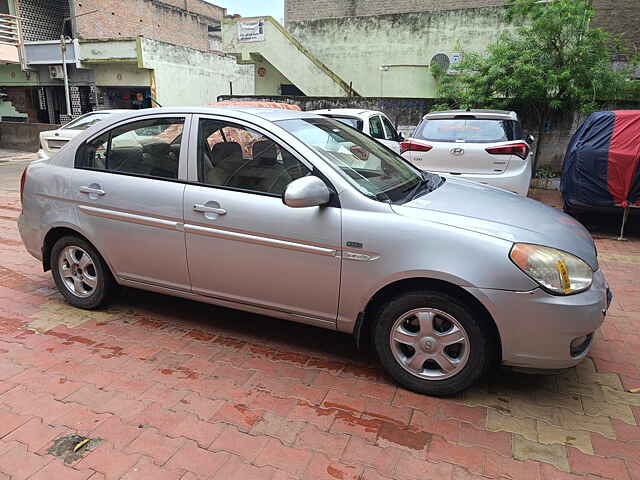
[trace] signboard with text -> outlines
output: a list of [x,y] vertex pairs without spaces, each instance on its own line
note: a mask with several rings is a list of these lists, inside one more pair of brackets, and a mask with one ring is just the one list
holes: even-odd
[[265,40],[264,26],[264,22],[263,18],[258,20],[251,20],[239,21],[237,22],[238,30],[238,42],[257,42]]

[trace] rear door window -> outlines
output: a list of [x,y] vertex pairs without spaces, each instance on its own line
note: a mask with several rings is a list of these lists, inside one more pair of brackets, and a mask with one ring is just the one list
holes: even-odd
[[86,143],[83,147],[79,149],[76,158],[76,167],[168,179],[177,179],[182,136],[185,119],[180,117],[176,118],[157,118],[132,122],[115,128]]
[[382,122],[378,115],[375,115],[369,118],[370,135],[375,138],[380,139],[385,139],[385,135]]
[[415,136],[420,139],[438,142],[495,143],[516,140],[520,139],[522,134],[518,122],[510,120],[480,119],[436,119],[424,120],[420,125],[416,131]]

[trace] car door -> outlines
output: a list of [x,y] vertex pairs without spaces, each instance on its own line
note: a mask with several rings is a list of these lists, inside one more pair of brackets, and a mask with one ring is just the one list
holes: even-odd
[[283,204],[282,193],[291,181],[312,173],[311,165],[302,161],[285,146],[273,140],[266,131],[248,123],[227,121],[221,118],[202,116],[193,119],[190,149],[190,183],[185,190],[184,211],[188,263],[193,292],[224,300],[306,317],[334,324],[337,313],[340,271],[341,211],[338,207],[291,208]]
[[375,114],[370,116],[368,121],[369,127],[369,134],[381,143],[390,148],[398,152],[399,152],[399,145],[395,145],[398,143],[387,138],[388,135],[385,131],[383,124],[382,118],[379,114]]
[[156,116],[122,123],[90,139],[79,148],[72,180],[73,197],[77,206],[79,223],[84,233],[98,249],[110,265],[114,274],[125,280],[189,291],[190,287],[187,269],[183,226],[183,199],[187,168],[186,129],[188,115]]
[[389,119],[384,115],[380,115],[380,117],[384,127],[385,139],[380,141],[388,147],[394,151],[399,154],[400,152],[400,144],[399,139],[400,137],[395,128]]

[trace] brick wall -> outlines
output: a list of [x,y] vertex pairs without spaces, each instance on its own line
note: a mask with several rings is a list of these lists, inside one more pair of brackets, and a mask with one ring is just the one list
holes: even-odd
[[285,22],[290,22],[351,16],[360,16],[432,11],[452,10],[504,5],[506,0],[450,0],[446,1],[438,0],[395,0],[391,2],[387,0],[285,0]]
[[640,51],[640,0],[593,0],[593,5],[597,12],[594,21],[594,25],[600,27],[614,35],[622,37],[627,47]]
[[94,10],[98,12],[76,18],[76,26],[78,37],[82,39],[100,39],[142,36],[153,39],[205,51],[209,51],[208,34],[208,26],[220,22],[226,10],[200,0],[111,0],[107,3],[103,0],[72,0],[75,15]]
[[[328,18],[390,14],[399,13],[462,9],[502,5],[509,2],[505,0],[396,0],[392,2],[385,0],[285,0],[285,19],[286,23]],[[594,24],[615,35],[622,36],[628,46],[640,50],[640,0],[592,0],[593,5],[597,12]]]

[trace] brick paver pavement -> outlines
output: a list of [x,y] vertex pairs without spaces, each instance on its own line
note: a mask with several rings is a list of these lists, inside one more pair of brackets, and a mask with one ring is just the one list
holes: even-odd
[[[0,199],[0,478],[26,479],[225,479],[455,479],[508,478],[516,480],[579,479],[583,478],[640,479],[640,395],[625,391],[640,385],[640,241],[618,242],[607,236],[597,237],[601,263],[616,294],[607,322],[597,335],[590,359],[562,375],[540,377],[501,372],[456,398],[439,399],[418,395],[396,387],[373,361],[358,353],[347,335],[138,291],[125,290],[111,307],[99,312],[86,312],[67,306],[56,292],[52,280],[23,249],[14,223],[20,207],[15,194],[3,194]],[[46,452],[54,440],[71,432],[104,440],[77,462],[66,464]]]

